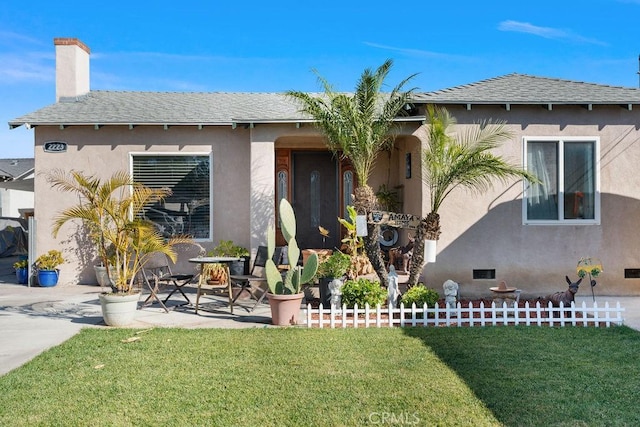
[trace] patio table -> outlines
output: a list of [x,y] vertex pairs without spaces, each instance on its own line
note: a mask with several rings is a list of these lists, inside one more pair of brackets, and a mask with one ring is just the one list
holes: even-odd
[[198,312],[199,300],[202,290],[203,280],[206,284],[206,278],[204,274],[204,266],[207,264],[223,264],[226,271],[227,284],[226,285],[229,296],[229,305],[231,314],[233,314],[233,302],[232,285],[230,277],[230,273],[229,264],[233,262],[240,261],[240,257],[217,256],[215,257],[198,257],[189,259],[189,262],[200,264],[201,268],[198,283],[198,287],[196,299],[195,311],[196,315]]

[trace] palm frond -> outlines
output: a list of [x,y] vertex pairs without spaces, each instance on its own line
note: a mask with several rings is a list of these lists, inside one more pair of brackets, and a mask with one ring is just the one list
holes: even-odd
[[410,76],[394,87],[390,94],[383,94],[381,90],[394,62],[390,58],[376,69],[365,69],[358,80],[353,94],[335,92],[332,86],[314,70],[324,91],[323,96],[312,96],[306,93],[297,91],[287,91],[286,95],[300,101],[300,111],[314,119],[316,125],[327,138],[327,146],[332,152],[350,160],[353,165],[358,181],[363,184],[367,183],[378,153],[387,148],[393,140],[393,131],[396,117],[403,114],[403,109],[414,89],[403,91],[403,87],[416,75]]
[[427,110],[429,118],[429,143],[422,153],[423,167],[423,180],[429,187],[431,198],[431,211],[437,213],[442,203],[455,188],[462,187],[475,192],[483,192],[493,186],[496,181],[507,182],[512,179],[527,179],[535,183],[537,179],[521,167],[510,163],[501,157],[490,152],[513,137],[507,128],[506,123],[485,121],[469,128],[457,137],[450,134],[450,128],[457,122],[445,108],[429,106]]

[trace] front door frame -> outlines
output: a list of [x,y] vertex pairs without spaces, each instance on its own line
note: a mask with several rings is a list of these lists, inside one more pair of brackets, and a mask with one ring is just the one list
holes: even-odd
[[[326,152],[326,149],[280,148],[275,148],[276,158],[274,175],[275,185],[275,207],[276,241],[277,245],[282,245],[286,244],[280,228],[278,210],[279,200],[283,197],[290,201],[292,200],[294,183],[293,182],[293,152]],[[338,211],[335,216],[345,217],[346,205],[352,203],[352,196],[345,197],[345,189],[355,189],[357,185],[354,168],[349,160],[341,157],[338,162],[338,172],[337,185],[339,194]],[[341,237],[344,236],[345,230],[340,226]]]

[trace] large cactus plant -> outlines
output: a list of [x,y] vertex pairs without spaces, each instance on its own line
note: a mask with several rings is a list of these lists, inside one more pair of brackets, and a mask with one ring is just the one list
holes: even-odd
[[296,231],[296,221],[294,212],[289,202],[285,199],[281,199],[279,206],[279,213],[282,232],[288,246],[288,258],[292,266],[283,276],[272,259],[275,249],[275,229],[273,225],[270,226],[267,235],[268,259],[266,266],[266,276],[269,287],[269,291],[274,294],[296,294],[301,292],[301,286],[306,283],[310,282],[315,275],[318,267],[318,259],[317,254],[313,253],[307,260],[304,267],[298,266],[297,261],[300,255],[300,250],[295,239]]

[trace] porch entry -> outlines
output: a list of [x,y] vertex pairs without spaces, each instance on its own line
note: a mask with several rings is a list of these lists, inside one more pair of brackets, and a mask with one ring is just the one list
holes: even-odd
[[[354,173],[348,162],[342,161],[330,152],[323,150],[307,151],[290,149],[277,149],[276,154],[276,203],[284,196],[290,201],[296,214],[297,226],[296,238],[300,249],[310,248],[327,249],[339,248],[343,234],[337,217],[346,217],[346,205],[350,204],[354,186]],[[328,237],[323,238],[318,227],[323,227],[329,231]],[[286,244],[278,228],[278,244]]]

